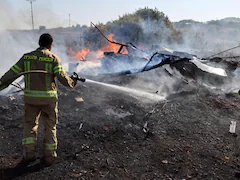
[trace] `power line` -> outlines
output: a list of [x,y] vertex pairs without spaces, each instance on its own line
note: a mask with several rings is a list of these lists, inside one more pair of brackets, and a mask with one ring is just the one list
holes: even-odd
[[34,23],[33,12],[32,3],[36,1],[37,0],[27,0],[25,1],[29,1],[31,5],[31,12],[32,26],[33,31],[34,29]]
[[69,26],[70,28],[71,24],[70,21],[71,23],[70,18],[71,14],[67,14],[69,15]]
[[218,53],[210,56],[206,58],[203,59],[208,59],[214,57],[215,56],[223,53],[237,48],[240,47],[240,43],[239,45],[231,48]]

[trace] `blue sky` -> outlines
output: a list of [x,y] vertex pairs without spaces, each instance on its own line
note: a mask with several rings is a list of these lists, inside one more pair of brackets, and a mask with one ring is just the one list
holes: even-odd
[[[189,0],[119,0],[78,0],[36,0],[33,4],[35,26],[44,25],[48,27],[60,26],[67,27],[69,23],[68,18],[70,13],[71,21],[71,25],[82,24],[90,25],[90,21],[96,23],[101,22],[105,23],[108,21],[114,20],[126,13],[131,13],[140,8],[148,7],[151,8],[156,8],[160,11],[164,12],[170,19],[172,21],[178,21],[184,19],[191,19],[204,22],[210,20],[215,20],[227,17],[240,17],[240,12],[239,8],[240,2],[239,0]],[[11,10],[4,10],[13,12],[11,15],[12,19],[16,18],[17,19],[22,18],[25,24],[16,23],[16,26],[21,26],[21,28],[28,28],[28,24],[30,23],[30,3],[25,0],[0,0],[1,4],[5,2]],[[2,11],[5,9],[0,9]]]

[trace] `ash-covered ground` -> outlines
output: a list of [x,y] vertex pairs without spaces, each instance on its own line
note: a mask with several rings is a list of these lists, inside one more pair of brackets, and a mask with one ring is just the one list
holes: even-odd
[[[147,96],[137,97],[133,94],[93,83],[79,84],[75,89],[70,89],[60,86],[59,92],[58,157],[55,165],[44,169],[38,161],[27,167],[19,169],[15,167],[21,158],[21,142],[23,127],[24,102],[22,96],[14,96],[15,100],[5,96],[0,96],[0,179],[22,179],[26,180],[45,179],[131,179],[141,180],[152,179],[180,180],[187,179],[211,179],[228,180],[235,179],[239,176],[240,168],[240,161],[239,134],[240,98],[238,94],[226,94],[217,92],[195,84],[194,82],[181,86],[181,90],[170,95],[163,101],[149,100]],[[139,75],[105,79],[105,82],[131,88],[131,82]],[[39,128],[38,157],[42,156],[42,146],[43,128],[41,124]],[[237,121],[237,130],[235,135],[229,133],[229,126],[231,121]],[[145,90],[153,83],[149,80],[137,87]],[[160,94],[163,89],[156,88],[152,93]],[[74,98],[83,98],[84,101],[77,102]]]

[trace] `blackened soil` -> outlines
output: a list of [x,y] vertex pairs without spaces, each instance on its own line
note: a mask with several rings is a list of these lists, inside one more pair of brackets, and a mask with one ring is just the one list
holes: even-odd
[[[97,85],[85,83],[84,86],[77,86],[73,91],[60,86],[59,97],[59,110],[58,139],[59,143],[58,150],[58,159],[53,166],[44,168],[38,161],[27,167],[16,167],[21,158],[21,142],[23,127],[23,115],[24,105],[22,96],[17,96],[13,99],[4,96],[0,97],[0,179],[22,179],[26,180],[47,179],[121,179],[134,179],[138,180],[153,179],[179,180],[186,179],[217,179],[222,180],[237,179],[240,171],[240,161],[239,134],[240,100],[239,95],[235,94],[226,95],[213,93],[199,89],[195,91],[178,93],[170,96],[164,101],[148,103],[143,103],[144,97],[138,99],[130,94]],[[42,146],[43,128],[41,124],[39,128],[38,157],[42,158]],[[231,121],[237,121],[236,135],[229,134],[229,126]],[[83,102],[76,102],[77,97],[83,98]]]

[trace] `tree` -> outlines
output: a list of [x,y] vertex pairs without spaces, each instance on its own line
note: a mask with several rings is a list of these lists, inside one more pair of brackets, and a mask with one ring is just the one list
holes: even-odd
[[[162,12],[160,12],[157,8],[153,9],[147,7],[141,8],[137,10],[133,13],[128,13],[121,16],[120,15],[118,19],[111,22],[105,23],[107,24],[99,23],[95,25],[107,36],[110,34],[114,34],[114,40],[119,42],[126,43],[131,42],[135,44],[143,44],[150,47],[154,44],[167,43],[175,43],[181,41],[182,35],[179,31],[176,30],[173,24],[168,17]],[[95,48],[100,47],[105,41],[107,44],[106,40],[101,35],[96,28],[92,26],[88,30],[84,32],[84,39],[86,39],[86,43],[93,45],[94,43]]]
[[[173,24],[168,17],[164,13],[159,11],[157,8],[153,9],[149,9],[148,7],[143,8],[140,8],[135,12],[131,14],[126,14],[121,17],[119,15],[119,19],[112,22],[108,29],[113,31],[113,27],[117,27],[122,30],[124,35],[129,34],[130,40],[134,41],[137,40],[143,40],[144,42],[159,41],[157,42],[165,41],[169,41],[170,43],[175,41],[179,41],[181,38],[181,33],[175,29]],[[135,28],[130,28],[128,27],[132,27],[135,26]],[[129,31],[129,33],[125,32]],[[124,29],[122,28],[125,27]]]

